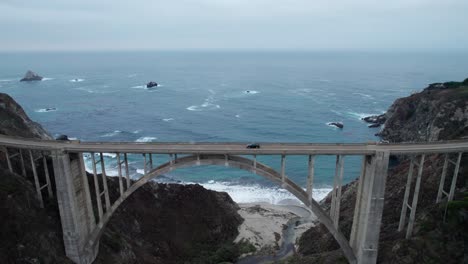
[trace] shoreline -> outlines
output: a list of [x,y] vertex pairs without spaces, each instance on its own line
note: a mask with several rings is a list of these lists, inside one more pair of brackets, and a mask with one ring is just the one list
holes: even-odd
[[296,243],[298,238],[307,230],[315,225],[317,218],[311,211],[301,204],[293,200],[284,200],[279,204],[273,204],[264,202],[238,203],[240,208],[238,212],[245,221],[238,228],[239,234],[233,242],[248,241],[257,249],[253,254],[242,256],[237,263],[261,263],[263,261],[277,260],[290,255],[296,251]]

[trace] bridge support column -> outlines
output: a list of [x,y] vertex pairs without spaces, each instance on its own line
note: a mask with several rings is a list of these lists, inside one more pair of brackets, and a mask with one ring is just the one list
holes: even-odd
[[90,192],[82,155],[73,153],[63,153],[57,152],[52,154],[57,192],[57,196],[63,233],[64,244],[67,257],[76,263],[81,264],[88,264],[93,262],[96,257],[99,246],[99,242],[92,246],[87,245],[87,239],[89,235],[95,227],[95,218],[92,207]]
[[389,158],[389,152],[385,151],[379,151],[373,156],[368,156],[364,157],[362,173],[359,179],[359,183],[353,222],[350,240],[350,243],[357,257],[358,263],[369,264],[373,264],[377,262],[378,245],[379,241],[381,221],[384,204],[384,197]]

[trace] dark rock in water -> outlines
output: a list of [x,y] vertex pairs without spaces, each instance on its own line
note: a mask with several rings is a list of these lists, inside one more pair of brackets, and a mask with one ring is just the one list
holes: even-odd
[[343,123],[339,122],[331,122],[329,123],[328,124],[328,125],[333,126],[335,126],[341,129],[344,127]]
[[375,123],[367,126],[370,128],[374,128],[379,127],[382,125],[378,123]]
[[20,81],[39,81],[43,79],[43,77],[29,70],[25,75]]
[[67,135],[60,135],[55,139],[58,140],[68,141],[69,139]]
[[152,81],[146,84],[147,89],[148,88],[157,87],[158,85],[158,83]]
[[[361,120],[366,121],[364,122],[375,124],[380,124],[378,125],[384,124],[387,118],[385,114],[380,114],[382,115],[374,115],[362,118]],[[370,125],[369,127],[371,127]]]
[[46,108],[45,111],[54,111],[58,110],[54,107],[50,108]]

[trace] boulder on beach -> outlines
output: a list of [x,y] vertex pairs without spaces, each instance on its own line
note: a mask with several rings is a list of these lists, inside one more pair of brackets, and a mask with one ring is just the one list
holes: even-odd
[[43,77],[30,70],[28,70],[24,77],[19,81],[39,81],[43,79]]
[[146,84],[147,89],[148,88],[157,87],[158,85],[158,83],[151,81],[150,82]]

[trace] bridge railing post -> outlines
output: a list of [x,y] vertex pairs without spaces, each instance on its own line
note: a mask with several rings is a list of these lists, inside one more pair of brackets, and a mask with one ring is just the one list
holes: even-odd
[[359,183],[358,191],[356,199],[356,204],[354,220],[351,235],[350,243],[355,252],[358,262],[359,263],[372,264],[377,262],[378,247],[382,214],[383,212],[385,188],[389,159],[389,151],[377,151],[375,155],[371,156],[366,156],[363,165],[363,170]]
[[95,226],[95,219],[91,203],[91,199],[87,176],[85,171],[83,158],[81,153],[66,153],[58,151],[52,154],[53,163],[57,192],[57,197],[62,226],[65,251],[67,256],[76,263],[81,264],[88,264],[93,262],[98,252],[99,243],[96,243],[92,248],[87,245],[87,238]]

